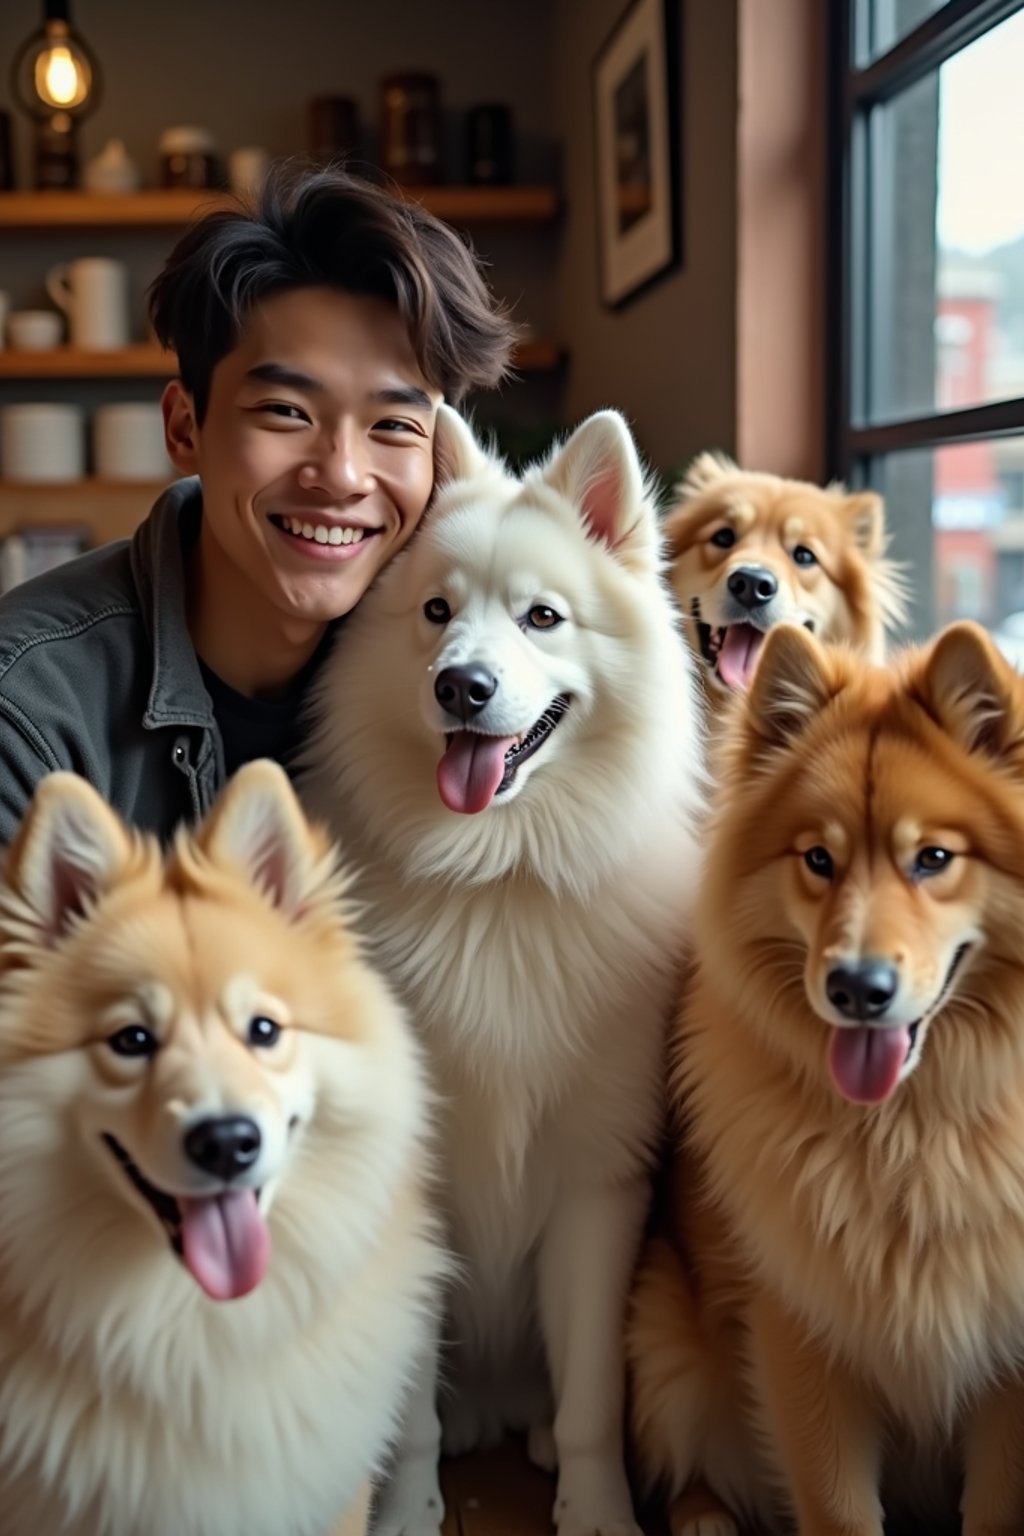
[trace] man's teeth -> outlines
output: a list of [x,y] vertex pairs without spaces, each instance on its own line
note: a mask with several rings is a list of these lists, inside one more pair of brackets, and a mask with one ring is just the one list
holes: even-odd
[[280,520],[283,528],[291,534],[322,544],[340,545],[360,541],[367,530],[360,527],[349,527],[343,528],[336,526],[329,527],[321,524],[315,525],[292,518],[282,516]]

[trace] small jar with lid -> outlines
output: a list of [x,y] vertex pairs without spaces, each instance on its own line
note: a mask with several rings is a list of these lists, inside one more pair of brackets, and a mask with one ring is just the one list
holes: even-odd
[[222,182],[213,136],[205,129],[193,127],[175,127],[164,130],[159,140],[160,185],[165,188],[211,189],[220,187]]
[[380,124],[381,159],[384,169],[401,184],[412,186],[434,184],[440,180],[441,140],[440,85],[436,76],[417,72],[395,73],[381,81],[380,90],[381,119]]

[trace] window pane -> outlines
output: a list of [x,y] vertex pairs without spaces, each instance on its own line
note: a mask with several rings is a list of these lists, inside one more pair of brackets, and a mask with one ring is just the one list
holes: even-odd
[[907,563],[913,602],[913,632],[921,637],[956,619],[973,619],[995,631],[1003,648],[1024,664],[1024,436],[892,454],[872,465],[871,480],[886,497],[887,518],[894,535],[892,555]]
[[945,63],[939,70],[872,112],[867,125],[865,203],[856,216],[867,221],[866,270],[854,293],[854,334],[862,339],[858,418],[877,421],[978,404],[1024,393],[1024,119],[1020,94],[1024,71],[1024,14],[1022,10]]
[[857,63],[862,66],[887,51],[922,21],[944,4],[946,0],[858,0],[856,11]]

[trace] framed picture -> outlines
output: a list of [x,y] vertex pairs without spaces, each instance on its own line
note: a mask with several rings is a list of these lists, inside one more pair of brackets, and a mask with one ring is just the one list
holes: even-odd
[[593,76],[601,295],[606,304],[616,308],[677,265],[681,256],[678,135],[679,15],[681,0],[634,0],[594,59]]

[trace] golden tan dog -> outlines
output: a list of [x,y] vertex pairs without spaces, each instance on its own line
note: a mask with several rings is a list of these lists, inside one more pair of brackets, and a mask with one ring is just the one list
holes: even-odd
[[715,713],[731,691],[748,687],[767,632],[781,621],[798,624],[824,640],[847,642],[874,661],[883,659],[886,632],[905,618],[905,591],[898,569],[886,557],[887,540],[883,500],[873,492],[847,494],[838,485],[823,489],[810,483],[742,470],[725,457],[702,453],[677,490],[677,504],[665,522],[671,579]]
[[963,1476],[964,1536],[1020,1536],[1024,1515],[1024,686],[980,629],[962,624],[883,671],[787,626],[769,638],[748,699],[738,700],[723,741],[724,774],[698,913],[698,974],[679,1023],[676,1098],[687,1114],[668,1231],[649,1248],[635,1293],[630,1334],[636,1440],[648,1473],[678,1496],[672,1534],[734,1530],[726,1509],[769,1523],[795,1513],[800,1536],[882,1536],[883,1469],[931,1532],[944,1468]]

